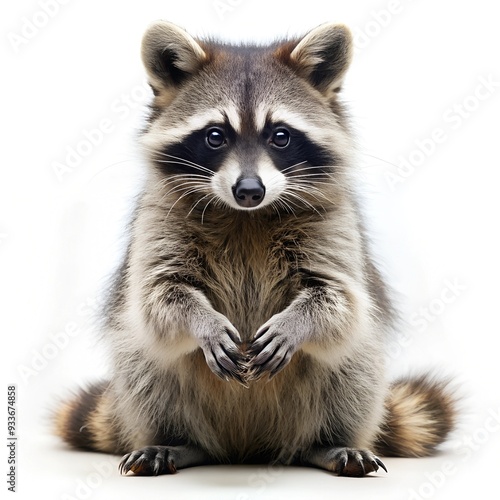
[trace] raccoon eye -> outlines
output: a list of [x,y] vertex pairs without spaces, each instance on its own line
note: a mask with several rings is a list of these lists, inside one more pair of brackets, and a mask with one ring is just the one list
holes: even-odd
[[273,134],[271,138],[271,143],[275,146],[279,148],[283,148],[287,147],[290,141],[290,133],[285,129],[277,129]]
[[216,149],[224,145],[226,141],[224,134],[222,130],[217,128],[212,128],[207,131],[206,141],[209,147]]

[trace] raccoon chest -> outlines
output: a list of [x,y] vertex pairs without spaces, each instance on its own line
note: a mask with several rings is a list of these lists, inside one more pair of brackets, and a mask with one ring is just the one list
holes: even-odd
[[238,330],[245,341],[251,339],[258,328],[272,316],[281,311],[288,305],[296,294],[298,285],[292,264],[282,252],[272,249],[266,252],[260,252],[248,253],[244,251],[227,253],[212,259],[208,267],[205,282],[207,287],[206,293],[214,308],[226,316]]

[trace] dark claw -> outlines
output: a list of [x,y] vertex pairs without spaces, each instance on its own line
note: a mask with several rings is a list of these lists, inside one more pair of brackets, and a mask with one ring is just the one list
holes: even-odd
[[241,345],[241,340],[235,335],[234,335],[232,331],[226,328],[226,332],[232,341],[237,345]]
[[337,467],[335,471],[337,474],[342,475],[347,465],[348,461],[347,457],[345,458],[344,458],[341,464],[338,465],[341,465]]
[[269,327],[266,327],[266,328],[259,332],[257,334],[253,339],[254,341],[262,337],[269,329]]
[[269,361],[269,359],[273,357],[276,353],[279,348],[279,345],[274,351],[270,350],[266,352],[265,353],[265,349],[263,349],[253,358],[252,363],[253,364],[258,365],[262,365]]
[[293,351],[289,349],[285,353],[282,357],[278,365],[274,366],[271,371],[272,373],[274,372],[275,374],[282,370],[288,365],[291,360],[293,355]]
[[177,473],[177,469],[174,462],[171,459],[167,461],[167,468],[170,473],[173,474]]
[[337,474],[341,475],[347,465],[348,461],[348,455],[346,451],[342,450],[339,454],[339,455],[337,459],[337,465],[335,468],[334,472]]
[[244,360],[245,358],[244,354],[241,352],[237,346],[229,345],[231,346],[225,346],[224,344],[220,344],[220,348],[225,354],[233,363],[238,364]]
[[359,464],[362,470],[362,476],[366,475],[366,471],[364,465],[362,457],[358,463],[358,466]]
[[281,364],[282,362],[285,358],[280,356],[276,356],[267,361],[263,366],[262,364],[262,369],[267,372],[271,372],[278,368]]
[[212,353],[217,362],[223,369],[232,374],[233,373],[238,370],[238,365],[231,358],[223,348],[222,347],[222,351],[226,354],[227,357],[222,356],[217,356],[213,349],[212,348]]
[[232,361],[233,360],[229,361],[230,358],[225,359],[217,356],[213,349],[211,351],[213,361],[211,366],[209,365],[214,374],[220,378],[227,381],[231,378],[241,381],[241,377],[244,370],[242,366]]
[[387,473],[388,473],[388,471],[386,467],[382,461],[377,457],[375,457],[375,460],[378,465]]
[[131,469],[131,466],[140,459],[142,455],[142,451],[135,451],[124,456],[119,465],[119,468],[120,474],[124,475],[128,473]]

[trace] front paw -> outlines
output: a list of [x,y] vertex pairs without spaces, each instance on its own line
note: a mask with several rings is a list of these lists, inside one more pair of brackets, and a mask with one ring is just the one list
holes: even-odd
[[267,373],[270,380],[278,373],[286,367],[304,339],[304,330],[300,328],[300,322],[293,318],[293,316],[282,313],[274,316],[267,322],[259,328],[248,350],[250,367],[248,377],[249,380],[257,380]]
[[239,333],[229,321],[222,315],[209,318],[205,318],[200,324],[196,334],[199,344],[203,351],[207,365],[215,375],[222,379],[227,381],[233,379],[246,386],[245,373],[247,369],[246,361],[246,357],[242,352],[240,348],[241,341]]

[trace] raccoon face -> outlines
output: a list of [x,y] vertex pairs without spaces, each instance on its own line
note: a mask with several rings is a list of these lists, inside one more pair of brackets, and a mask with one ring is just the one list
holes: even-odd
[[278,43],[265,47],[224,45],[219,43],[198,41],[176,26],[164,21],[153,25],[145,34],[142,47],[142,56],[155,95],[150,123],[140,140],[165,190],[164,198],[172,201],[189,200],[192,210],[213,203],[239,210],[282,209],[291,211],[317,209],[331,202],[329,195],[351,154],[351,145],[337,97],[340,86],[351,58],[352,46],[350,33],[344,26],[327,24],[312,31],[302,39]]

